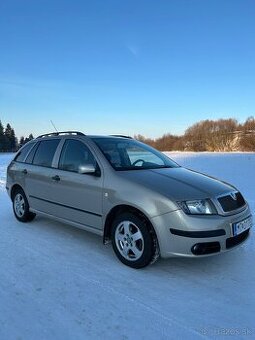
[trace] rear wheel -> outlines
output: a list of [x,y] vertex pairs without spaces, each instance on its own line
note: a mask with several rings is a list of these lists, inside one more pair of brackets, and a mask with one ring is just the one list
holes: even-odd
[[135,268],[141,268],[146,266],[151,263],[156,252],[155,245],[152,232],[150,227],[146,221],[139,217],[130,213],[125,213],[120,215],[114,220],[112,230],[112,245],[115,253],[121,262],[130,267]]
[[24,192],[21,188],[19,188],[15,190],[13,197],[13,209],[15,217],[21,222],[27,222],[32,221],[35,217],[37,215],[29,211],[29,205],[26,196]]

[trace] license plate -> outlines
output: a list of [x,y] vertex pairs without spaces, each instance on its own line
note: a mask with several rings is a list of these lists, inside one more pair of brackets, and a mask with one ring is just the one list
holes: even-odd
[[252,216],[249,216],[249,217],[243,220],[232,224],[233,231],[233,235],[236,236],[240,234],[246,230],[252,227]]

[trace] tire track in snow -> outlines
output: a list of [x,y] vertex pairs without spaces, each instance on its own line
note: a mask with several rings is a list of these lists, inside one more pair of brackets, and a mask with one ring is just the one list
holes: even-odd
[[[97,280],[91,279],[79,273],[75,274],[79,276],[84,280],[94,285],[96,285],[100,287],[100,288],[113,294],[118,295],[127,300],[141,307],[147,311],[155,315],[161,319],[160,321],[162,324],[165,322],[169,323],[174,324],[195,336],[197,338],[207,339],[208,337],[195,330],[188,327],[185,324],[174,318],[170,318],[163,314],[161,312],[145,303],[138,300],[130,296],[110,287],[109,285],[104,284]],[[169,335],[164,326],[164,337],[170,336]]]

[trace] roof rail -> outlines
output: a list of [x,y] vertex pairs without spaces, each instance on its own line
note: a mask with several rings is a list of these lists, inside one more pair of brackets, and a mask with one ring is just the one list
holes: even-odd
[[66,135],[73,135],[84,136],[86,135],[81,132],[77,131],[62,131],[60,132],[54,132],[46,134],[43,134],[37,137],[37,139],[40,138],[51,136],[56,136],[68,134]]
[[109,135],[115,137],[120,137],[124,138],[133,139],[133,137],[124,135],[114,134]]

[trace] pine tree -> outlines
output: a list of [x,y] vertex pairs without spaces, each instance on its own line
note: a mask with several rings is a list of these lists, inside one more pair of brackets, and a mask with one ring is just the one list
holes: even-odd
[[20,148],[25,144],[25,140],[24,136],[21,136],[19,142],[19,148]]
[[31,133],[28,138],[29,140],[30,141],[34,139],[33,134]]
[[5,142],[5,144],[4,151],[11,152],[15,152],[17,149],[17,139],[15,135],[15,131],[14,130],[9,123],[8,123],[4,132]]
[[14,129],[12,127],[11,132],[10,145],[10,149],[9,151],[13,152],[17,151],[17,140]]
[[0,152],[6,151],[5,150],[5,142],[4,129],[2,124],[0,120]]
[[11,150],[11,146],[12,142],[11,143],[12,137],[12,129],[9,123],[6,126],[4,133],[5,139],[5,146],[4,151],[8,152],[9,151]]
[[[30,134],[29,136],[24,139],[24,138],[23,136],[24,141],[23,139],[23,145],[34,139],[33,134]],[[20,146],[21,148],[21,145]]]

